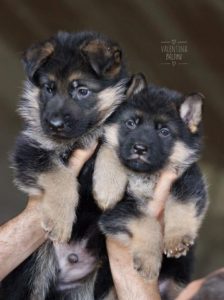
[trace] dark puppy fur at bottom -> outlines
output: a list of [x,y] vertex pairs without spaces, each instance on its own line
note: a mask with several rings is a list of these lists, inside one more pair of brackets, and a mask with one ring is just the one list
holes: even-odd
[[[177,294],[182,286],[188,282],[190,277],[190,263],[192,255],[192,247],[196,238],[207,207],[207,194],[204,180],[196,163],[201,150],[201,130],[202,96],[198,94],[193,94],[185,97],[177,92],[153,86],[147,87],[143,77],[134,77],[128,92],[130,98],[121,105],[105,125],[105,141],[101,148],[97,157],[94,173],[94,195],[98,203],[105,211],[100,219],[100,227],[104,234],[129,246],[131,252],[133,256],[133,263],[136,270],[148,280],[159,277],[162,283],[161,287],[162,291],[167,290],[169,295],[169,299],[174,299],[175,289]],[[174,182],[165,207],[164,218],[164,238],[158,221],[153,217],[150,210],[153,203],[153,193],[160,174],[163,169],[174,169],[179,178]],[[165,254],[160,272],[163,252]]]

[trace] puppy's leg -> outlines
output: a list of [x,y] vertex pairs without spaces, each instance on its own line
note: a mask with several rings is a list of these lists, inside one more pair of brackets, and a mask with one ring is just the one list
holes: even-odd
[[121,164],[114,150],[105,145],[102,145],[97,156],[93,178],[93,190],[94,196],[100,208],[104,210],[110,208],[114,207],[117,202],[122,199],[124,194],[127,183],[127,176],[126,172],[124,168]]
[[148,215],[144,215],[140,212],[138,210],[137,204],[134,203],[134,199],[130,199],[130,201],[123,201],[118,203],[115,208],[104,213],[101,218],[99,224],[102,231],[109,237],[115,239],[128,246],[133,256],[133,260],[134,268],[143,276],[148,280],[157,278],[159,273],[162,257],[162,252],[163,248],[162,241],[161,227],[158,221]]
[[165,223],[164,244],[164,253],[169,257],[179,257],[186,254],[189,249],[194,243],[198,233],[204,214],[206,210],[204,210],[199,216],[198,214],[196,205],[197,199],[192,198],[185,202],[179,201],[173,197],[170,197],[166,204],[164,218]]
[[162,251],[163,247],[162,240],[161,226],[157,220],[148,216],[144,216],[144,217],[130,221],[127,225],[128,229],[132,234],[133,236],[130,242],[130,249],[132,253],[133,257],[134,268],[146,279],[151,280],[158,278],[161,265],[162,257]]
[[39,184],[44,188],[43,207],[43,228],[49,232],[49,237],[53,240],[59,242],[65,242],[69,240],[71,235],[72,227],[73,223],[75,220],[75,209],[77,206],[79,197],[78,192],[78,184],[77,180],[73,171],[63,166],[59,166],[52,171],[47,173],[41,174],[39,178]]

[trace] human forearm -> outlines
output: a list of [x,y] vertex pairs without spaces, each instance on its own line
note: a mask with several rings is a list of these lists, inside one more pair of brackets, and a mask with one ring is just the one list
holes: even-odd
[[32,198],[28,200],[28,204],[24,211],[14,218],[0,227],[0,260],[1,264],[0,271],[0,281],[16,267],[25,259],[36,249],[43,243],[46,238],[46,234],[40,225],[40,221],[41,216],[40,211],[40,207],[41,203],[39,198]]

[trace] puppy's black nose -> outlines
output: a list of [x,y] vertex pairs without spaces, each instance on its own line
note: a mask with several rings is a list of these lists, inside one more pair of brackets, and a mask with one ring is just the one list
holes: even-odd
[[142,144],[134,144],[133,148],[134,152],[135,153],[141,155],[142,155],[146,153],[148,149],[146,145]]
[[48,120],[49,126],[52,128],[50,129],[57,130],[62,130],[64,127],[64,122],[62,118],[58,117],[52,117],[52,118]]
[[69,263],[72,264],[74,264],[78,262],[79,260],[78,255],[74,253],[70,253],[72,254],[69,254],[67,258]]

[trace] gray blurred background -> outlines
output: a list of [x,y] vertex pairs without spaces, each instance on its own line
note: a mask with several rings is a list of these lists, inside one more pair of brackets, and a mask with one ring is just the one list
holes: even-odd
[[224,91],[224,0],[177,1],[171,0],[48,0],[0,0],[0,131],[0,180],[2,195],[0,201],[0,225],[17,214],[25,207],[27,197],[17,190],[12,183],[12,173],[9,167],[8,157],[15,138],[21,127],[20,121],[16,113],[17,102],[21,93],[24,74],[20,59],[21,52],[32,43],[41,39],[45,39],[59,30],[75,31],[82,30],[93,30],[100,31],[119,41],[125,51],[129,67],[132,72],[144,72],[149,80],[160,85],[179,90],[185,93],[196,91],[202,92],[206,97],[204,114],[205,134],[205,148],[201,164],[205,174],[208,179],[211,205],[202,229],[198,245],[197,257],[196,276],[200,276],[224,265],[224,198],[224,103],[223,99]]

